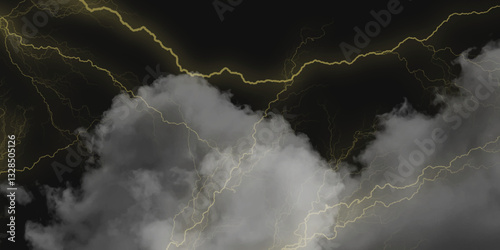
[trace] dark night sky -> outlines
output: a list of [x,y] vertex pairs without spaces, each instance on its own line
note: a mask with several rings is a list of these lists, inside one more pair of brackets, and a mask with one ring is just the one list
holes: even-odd
[[[165,46],[170,47],[178,55],[180,64],[189,70],[206,74],[226,67],[242,73],[251,81],[266,79],[287,79],[290,75],[290,60],[303,38],[321,36],[324,24],[324,36],[302,46],[294,60],[298,66],[315,59],[331,62],[345,60],[339,46],[343,41],[352,45],[355,34],[354,27],[363,27],[375,18],[369,12],[386,10],[388,1],[256,1],[244,0],[220,20],[212,1],[161,1],[155,0],[133,1],[103,1],[105,5],[118,10],[133,27],[145,26],[155,33]],[[460,66],[449,63],[457,57],[448,51],[433,53],[413,40],[401,45],[398,53],[362,58],[352,65],[310,65],[300,74],[278,102],[271,106],[272,111],[286,112],[292,115],[285,116],[297,133],[303,133],[309,137],[313,146],[326,161],[338,159],[353,140],[356,131],[371,132],[377,115],[389,112],[407,99],[418,112],[434,115],[440,107],[432,104],[433,89],[450,83],[460,72]],[[74,131],[78,128],[94,128],[110,105],[112,98],[121,91],[103,71],[96,70],[85,63],[62,59],[54,52],[27,51],[12,54],[22,69],[37,77],[43,84],[36,83],[54,114],[51,119],[46,105],[30,80],[22,75],[12,63],[4,47],[13,45],[4,42],[0,51],[2,105],[9,111],[2,122],[8,125],[1,134],[19,133],[20,124],[25,124],[18,149],[18,167],[32,166],[41,156],[45,155],[32,170],[17,173],[18,183],[30,190],[36,199],[27,206],[19,206],[16,249],[29,249],[21,238],[25,220],[47,223],[51,217],[40,188],[44,185],[55,187],[78,186],[84,169],[85,156],[77,160],[76,166],[59,179],[53,170],[54,162],[67,162],[69,155],[67,150],[56,151],[75,141]],[[101,12],[93,14],[86,12],[76,0],[62,5],[57,17],[48,17],[48,23],[39,28],[36,36],[26,40],[36,46],[58,46],[67,54],[81,56],[110,71],[126,88],[135,91],[145,83],[150,84],[155,77],[149,73],[158,69],[163,73],[179,74],[173,56],[158,45],[144,32],[133,33],[119,24],[115,16]],[[407,37],[426,38],[450,13],[483,10],[500,2],[496,1],[435,1],[401,0],[402,12],[391,16],[391,22],[379,32],[360,53],[390,49]],[[492,14],[466,17],[454,17],[428,41],[437,48],[449,47],[456,54],[472,47],[480,48],[489,42],[500,38],[500,29],[492,24],[498,23],[498,10],[493,10]],[[239,77],[225,73],[207,80],[221,90],[232,92],[231,101],[238,106],[248,105],[254,110],[264,110],[285,84],[272,82],[255,85],[244,84]],[[20,5],[20,12],[6,16],[18,1],[1,1],[0,12],[20,32],[24,26],[23,18],[32,18],[39,10],[28,2]],[[362,150],[373,137],[367,134],[359,137],[360,142],[346,159],[353,164],[352,157]],[[425,69],[431,81],[418,72],[414,74],[408,70]],[[52,124],[53,120],[63,132],[58,131]],[[0,224],[5,224],[8,218],[0,218]],[[340,143],[334,148],[331,141]],[[438,56],[442,61],[432,59]],[[2,196],[2,204],[7,200]],[[102,4],[90,4],[96,7]]]

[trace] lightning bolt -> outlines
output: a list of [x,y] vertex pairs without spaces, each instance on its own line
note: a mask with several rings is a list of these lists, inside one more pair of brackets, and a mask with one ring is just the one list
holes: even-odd
[[[50,124],[68,143],[51,153],[42,155],[30,165],[16,170],[20,172],[32,169],[46,159],[52,159],[61,152],[80,142],[80,136],[58,124],[47,90],[53,94],[74,113],[85,112],[90,115],[89,106],[76,107],[68,98],[46,79],[39,76],[39,67],[28,64],[29,59],[35,61],[57,57],[61,62],[71,67],[73,73],[79,72],[79,67],[89,67],[96,72],[104,75],[113,86],[127,94],[133,99],[143,104],[154,119],[158,118],[165,126],[178,126],[184,128],[188,136],[188,147],[198,179],[195,184],[198,188],[192,191],[190,200],[173,218],[173,231],[166,249],[188,245],[195,248],[202,241],[201,234],[209,224],[208,217],[222,192],[237,192],[239,186],[244,178],[251,178],[252,168],[259,162],[259,158],[247,169],[241,169],[242,164],[251,157],[256,157],[258,128],[269,116],[273,106],[294,96],[301,96],[309,90],[318,86],[309,86],[297,92],[290,93],[290,88],[301,75],[315,65],[333,66],[352,65],[365,58],[379,56],[395,56],[416,79],[420,81],[424,89],[430,90],[432,86],[426,86],[424,82],[454,86],[448,79],[456,77],[447,63],[438,54],[445,53],[455,57],[460,56],[450,48],[438,48],[428,43],[453,17],[489,14],[500,7],[496,5],[482,11],[451,13],[432,30],[428,35],[421,38],[414,36],[407,37],[391,47],[380,51],[373,51],[357,55],[353,60],[328,61],[317,59],[299,63],[298,57],[305,46],[325,36],[328,24],[321,27],[322,33],[316,36],[304,37],[291,56],[284,64],[284,79],[267,78],[252,80],[244,73],[233,70],[226,66],[217,71],[206,73],[198,73],[181,64],[181,59],[172,48],[166,46],[153,31],[145,26],[134,27],[120,12],[110,7],[102,6],[95,7],[86,0],[79,0],[79,4],[71,5],[61,14],[54,17],[61,18],[86,12],[99,23],[98,13],[108,14],[116,20],[126,29],[133,33],[143,33],[162,50],[174,59],[178,72],[208,79],[226,74],[238,77],[241,83],[252,85],[267,83],[281,84],[281,90],[268,102],[261,118],[253,125],[251,133],[251,145],[235,158],[213,142],[201,136],[184,118],[180,121],[170,121],[169,117],[126,86],[120,79],[119,75],[92,60],[78,54],[84,54],[83,50],[73,49],[49,36],[41,36],[52,45],[38,45],[27,40],[15,28],[12,20],[27,14],[35,8],[44,9],[35,3],[22,10],[20,9],[29,2],[23,0],[6,15],[0,18],[0,29],[4,38],[4,48],[8,55],[10,62],[38,95],[45,108]],[[470,163],[459,164],[460,160],[466,159],[475,153],[480,152],[493,154],[499,152],[498,145],[499,137],[453,158],[446,165],[431,165],[424,167],[414,183],[402,186],[398,186],[387,183],[373,186],[365,195],[361,186],[370,184],[370,176],[361,182],[360,188],[340,202],[323,207],[316,206],[323,200],[328,174],[339,170],[341,165],[351,156],[362,139],[372,136],[375,130],[375,123],[370,130],[359,130],[354,133],[351,145],[337,150],[340,140],[335,141],[335,114],[331,114],[324,104],[319,104],[327,116],[329,135],[328,141],[331,168],[322,173],[323,181],[307,214],[301,223],[297,225],[293,238],[294,243],[284,244],[290,239],[279,239],[279,223],[292,212],[295,197],[287,197],[287,201],[276,215],[274,223],[275,232],[272,245],[268,249],[297,249],[306,247],[311,240],[321,237],[331,241],[335,240],[340,230],[365,218],[373,208],[380,207],[388,208],[417,197],[425,183],[435,181],[447,174],[456,174],[468,168],[479,169],[493,166],[476,166]],[[2,96],[3,103],[0,109],[0,128],[3,135],[15,133],[19,143],[25,143],[30,125],[28,115],[30,108],[12,108],[8,102],[8,92]],[[432,54],[431,63],[440,68],[443,75],[435,78],[424,69],[412,67],[408,59],[398,50],[411,43],[415,43]],[[213,150],[221,157],[221,164],[208,176],[201,176],[191,148],[191,137]],[[320,232],[309,232],[308,222],[315,216],[319,216],[332,211],[339,211],[331,236]],[[388,199],[386,191],[391,189],[401,192],[400,198]],[[100,120],[96,118],[89,123],[88,130]],[[0,162],[4,162],[7,152],[1,151]],[[272,147],[257,157],[262,157],[272,152]],[[184,228],[179,237],[175,233],[177,227]],[[224,172],[223,163],[231,166],[228,172]],[[13,53],[13,49],[18,49],[22,53],[16,57]],[[271,144],[277,146],[282,135]],[[242,225],[227,225],[228,229]],[[200,204],[208,198],[209,204]],[[189,234],[195,231],[195,235],[190,239]],[[14,43],[15,47],[11,48],[7,45]],[[62,78],[53,82],[63,82]],[[418,248],[421,241],[413,248]],[[85,78],[84,74],[80,72],[81,77]],[[4,137],[2,145],[6,144]],[[307,181],[300,185],[307,185]]]

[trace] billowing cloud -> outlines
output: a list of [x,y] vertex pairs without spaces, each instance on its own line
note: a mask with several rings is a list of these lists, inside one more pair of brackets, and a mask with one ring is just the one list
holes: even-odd
[[230,93],[222,93],[202,79],[185,76],[168,76],[138,90],[138,98],[131,99],[125,94],[116,97],[111,108],[94,131],[86,136],[87,144],[98,157],[90,161],[100,166],[84,174],[81,188],[47,189],[46,195],[56,219],[46,226],[32,221],[27,224],[26,237],[35,249],[239,249],[385,249],[492,249],[500,244],[497,234],[500,230],[500,128],[500,108],[499,79],[500,51],[496,43],[484,47],[481,55],[471,60],[464,54],[456,61],[462,66],[462,75],[454,82],[455,94],[436,93],[436,101],[444,108],[433,117],[416,112],[407,101],[392,112],[379,116],[381,129],[375,133],[375,138],[356,159],[366,167],[357,181],[348,178],[346,173],[332,171],[331,166],[314,151],[306,136],[294,133],[281,116],[275,115],[262,119],[263,114],[230,103]]
[[[500,51],[497,44],[491,43],[483,49],[481,55],[470,60],[465,52],[457,61],[462,69],[461,76],[454,81],[455,94],[436,94],[436,103],[442,104],[443,108],[437,115],[431,117],[417,112],[406,102],[392,112],[379,117],[382,130],[375,132],[375,138],[357,159],[367,167],[362,175],[362,186],[353,197],[357,198],[369,197],[372,190],[374,195],[355,208],[374,206],[366,210],[363,218],[349,224],[339,234],[337,240],[347,249],[497,249],[500,245],[498,234],[500,230],[500,99],[499,78]],[[354,215],[345,216],[352,219]]]
[[99,157],[96,161],[100,167],[84,175],[81,190],[67,189],[48,189],[47,195],[58,220],[52,224],[43,226],[32,222],[27,224],[26,236],[36,249],[176,249],[259,249],[306,243],[309,249],[317,249],[317,241],[301,239],[316,232],[328,233],[329,228],[334,222],[334,210],[306,219],[308,213],[338,202],[337,196],[343,187],[338,176],[312,148],[306,136],[296,135],[282,117],[276,115],[262,120],[262,112],[254,112],[246,107],[237,107],[230,103],[230,94],[220,92],[202,79],[185,76],[169,76],[137,91],[140,98],[131,99],[124,95],[115,98],[113,105],[92,134],[87,136],[89,145]]

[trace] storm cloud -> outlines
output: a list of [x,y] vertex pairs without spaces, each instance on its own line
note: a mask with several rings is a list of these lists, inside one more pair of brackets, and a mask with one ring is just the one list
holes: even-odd
[[100,167],[84,175],[81,189],[47,189],[48,201],[59,220],[47,226],[31,222],[27,226],[27,238],[36,249],[192,249],[257,249],[307,243],[308,249],[317,249],[316,241],[302,239],[316,232],[326,232],[334,222],[334,210],[305,220],[308,213],[339,201],[337,195],[344,188],[339,177],[312,148],[306,136],[295,134],[283,118],[274,114],[263,120],[263,112],[253,112],[247,107],[236,107],[230,101],[230,93],[222,93],[202,79],[185,75],[162,78],[150,86],[140,88],[137,95],[141,97],[131,99],[125,94],[116,97],[113,104],[93,133],[87,136],[88,145],[100,158],[95,160]]
[[56,218],[49,224],[27,222],[26,237],[35,249],[285,249],[402,249],[409,248],[436,249],[492,249],[500,244],[500,153],[500,114],[499,74],[500,50],[497,43],[490,43],[475,59],[468,59],[466,52],[457,59],[463,71],[450,87],[456,91],[436,90],[436,103],[442,106],[441,112],[433,116],[417,113],[407,101],[389,113],[379,116],[379,130],[375,132],[375,138],[355,160],[365,166],[360,179],[350,179],[345,171],[349,168],[345,162],[337,173],[313,148],[305,135],[295,133],[280,115],[272,114],[263,119],[264,113],[233,105],[230,100],[231,94],[212,87],[206,80],[185,75],[165,77],[139,89],[135,99],[123,94],[116,97],[100,123],[84,140],[98,157],[91,162],[100,166],[84,174],[81,188],[45,189],[48,203]]
[[[358,206],[354,205],[351,209],[374,206],[365,210],[362,218],[347,225],[337,238],[342,244],[343,249],[497,249],[500,245],[498,234],[500,230],[500,114],[499,73],[500,53],[497,43],[491,43],[482,49],[481,55],[469,60],[468,51],[464,52],[456,61],[461,67],[461,74],[450,86],[436,91],[436,104],[441,104],[442,109],[435,117],[416,112],[407,101],[392,111],[379,117],[380,130],[375,133],[375,138],[357,158],[366,168],[362,175],[360,187],[353,198],[371,197]],[[348,219],[355,215],[347,215]],[[374,188],[377,184],[380,188]]]

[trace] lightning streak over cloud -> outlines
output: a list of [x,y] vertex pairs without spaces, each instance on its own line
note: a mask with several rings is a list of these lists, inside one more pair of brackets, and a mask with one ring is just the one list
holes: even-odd
[[[192,132],[184,127],[168,125],[139,110],[132,111],[125,119],[120,119],[123,104],[118,97],[97,128],[85,139],[99,156],[100,168],[85,174],[81,192],[73,189],[47,189],[50,203],[60,221],[45,226],[32,222],[28,223],[27,236],[36,249],[164,249],[331,249],[339,246],[343,249],[401,248],[418,246],[431,249],[449,246],[471,246],[496,244],[494,234],[500,226],[498,196],[500,188],[495,178],[500,178],[499,166],[500,138],[498,110],[500,106],[498,63],[500,59],[500,51],[495,44],[489,44],[477,58],[469,60],[465,54],[460,61],[463,73],[455,82],[461,91],[456,95],[445,95],[435,100],[444,104],[441,112],[432,118],[415,112],[407,103],[394,111],[379,117],[382,128],[375,133],[375,138],[357,159],[368,167],[361,175],[361,180],[340,177],[346,173],[337,171],[312,148],[306,136],[293,133],[285,120],[275,115],[263,120],[262,113],[231,105],[230,94],[218,91],[202,79],[185,75],[162,78],[152,85],[140,88],[138,95],[176,122],[186,122],[202,137],[218,146],[220,153],[191,136]],[[435,128],[443,129],[447,139],[435,143],[434,152],[430,153],[411,169],[401,172],[399,159],[411,156],[416,147],[415,140],[425,140]],[[456,106],[471,100],[480,101],[458,127],[448,119],[457,113]],[[238,141],[246,137],[255,138],[262,131],[266,139],[238,147]],[[482,99],[474,99],[474,90],[485,83],[481,89]],[[387,179],[387,173],[391,172],[405,175]],[[482,235],[486,240],[480,242],[476,235]],[[459,237],[459,241],[450,241],[450,237]]]

